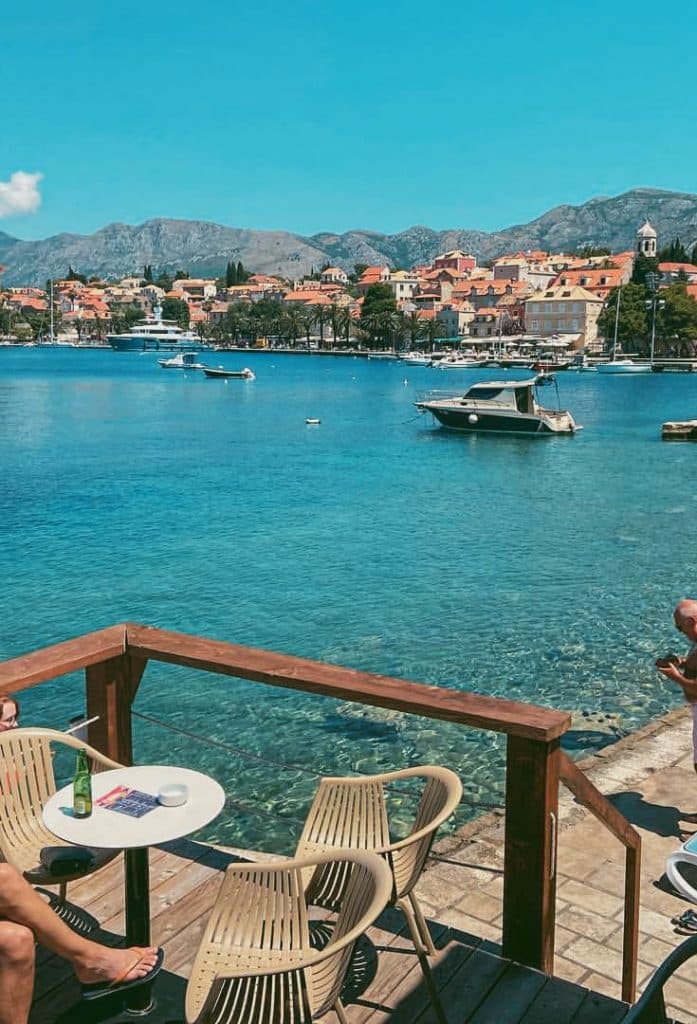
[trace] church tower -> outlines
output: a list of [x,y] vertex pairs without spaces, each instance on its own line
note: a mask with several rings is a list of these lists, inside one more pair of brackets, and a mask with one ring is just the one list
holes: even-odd
[[644,224],[638,230],[636,236],[636,251],[637,255],[642,255],[646,257],[655,258],[657,254],[657,233],[647,218]]

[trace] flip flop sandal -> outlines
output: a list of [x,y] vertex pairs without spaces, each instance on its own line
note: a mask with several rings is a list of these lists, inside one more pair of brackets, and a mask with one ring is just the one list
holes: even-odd
[[697,935],[697,922],[691,923],[681,922],[675,925],[675,932],[682,935]]
[[671,923],[675,925],[685,925],[697,928],[697,912],[691,909],[687,909],[681,914],[671,919]]
[[81,985],[82,998],[86,1000],[93,1000],[113,995],[150,982],[158,975],[162,967],[164,956],[164,952],[162,948],[157,949],[157,959],[151,970],[141,977],[125,980],[129,974],[141,964],[146,954],[145,950],[139,947],[130,947],[129,949],[135,956],[134,961],[114,980],[106,984],[102,983],[86,984]]

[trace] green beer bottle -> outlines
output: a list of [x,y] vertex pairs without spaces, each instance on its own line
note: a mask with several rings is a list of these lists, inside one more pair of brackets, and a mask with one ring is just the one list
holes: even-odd
[[91,777],[87,754],[85,748],[80,748],[77,755],[76,768],[73,783],[73,813],[75,818],[84,818],[90,816],[92,812],[92,798]]

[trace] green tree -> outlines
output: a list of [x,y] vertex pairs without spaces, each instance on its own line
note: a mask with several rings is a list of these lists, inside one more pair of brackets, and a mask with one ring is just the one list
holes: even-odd
[[394,348],[396,337],[401,329],[401,315],[395,310],[386,306],[368,313],[368,315],[362,315],[360,319],[360,327],[367,337],[370,345],[386,349]]
[[339,325],[339,321],[341,309],[336,302],[332,302],[327,308],[327,318],[332,330],[332,341],[334,348],[337,343],[337,337],[340,329]]
[[229,305],[226,313],[223,319],[222,326],[225,335],[237,343],[244,337],[249,337],[250,331],[249,306],[243,303],[238,302]]
[[154,283],[165,292],[172,290],[173,280],[171,274],[162,271]]
[[165,297],[162,304],[162,319],[174,321],[183,329],[188,328],[189,322],[189,309],[188,305],[184,300],[173,297]]
[[419,338],[423,338],[425,333],[424,329],[425,323],[424,319],[419,311],[411,311],[405,318],[405,330],[409,337],[410,344],[411,348],[414,348]]
[[305,319],[303,311],[294,304],[283,310],[280,319],[280,326],[282,334],[292,342],[293,347],[295,347],[299,336],[304,333],[305,327]]
[[670,244],[659,251],[658,256],[659,262],[689,262],[688,251],[677,236]]
[[352,280],[358,281],[368,267],[368,264],[360,262],[354,264],[353,272],[349,275]]
[[229,287],[237,285],[238,281],[237,274],[237,269],[234,262],[228,261],[225,276],[225,286]]
[[424,330],[430,346],[433,349],[436,339],[445,337],[447,332],[445,324],[440,320],[436,317],[426,320]]
[[611,255],[611,248],[588,245],[582,247],[577,251],[577,255],[582,258],[588,259],[593,257]]
[[385,283],[376,283],[369,286],[365,295],[361,310],[361,318],[368,317],[375,313],[380,313],[384,311],[395,312],[397,308],[395,298],[391,287]]
[[640,253],[638,253],[635,259],[632,277],[631,279],[632,283],[644,286],[647,273],[659,273],[658,266],[659,261],[657,257],[648,257]]
[[249,275],[245,270],[241,261],[238,261],[236,268],[236,284],[243,284],[247,282]]
[[[610,351],[614,345],[615,325],[617,319],[617,335],[618,344],[625,351],[646,351],[648,346],[650,325],[648,320],[646,302],[649,298],[649,293],[643,284],[630,283],[612,290],[598,320],[598,330],[605,340],[606,351]],[[617,317],[617,307],[619,297],[619,320]]]
[[70,265],[65,279],[71,281],[78,281],[84,284],[87,284],[87,277],[83,274],[76,272]]
[[328,309],[326,305],[318,303],[310,307],[310,312],[314,322],[317,326],[319,330],[319,347],[324,349],[324,329],[328,319]]
[[693,265],[697,265],[696,260],[697,262],[697,244],[695,244],[691,252],[690,257],[690,263]]
[[676,283],[658,293],[664,305],[657,310],[656,327],[656,353],[680,356],[692,355],[697,341],[697,302],[687,293],[684,284]]
[[154,282],[153,281],[152,265],[146,264],[143,269],[143,278],[146,282],[150,283]]
[[350,343],[350,339],[351,329],[354,323],[354,319],[351,314],[350,310],[347,308],[341,308],[338,317],[338,328],[343,337],[346,347],[348,347]]

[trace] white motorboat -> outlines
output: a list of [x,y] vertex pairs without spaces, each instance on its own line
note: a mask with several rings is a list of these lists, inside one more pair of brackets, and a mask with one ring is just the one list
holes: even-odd
[[653,371],[650,363],[642,363],[636,362],[629,358],[624,359],[615,359],[605,363],[597,363],[597,372],[605,374],[627,374],[650,373]]
[[453,355],[447,356],[432,364],[436,368],[445,370],[454,369],[468,369],[480,367],[483,365],[481,360],[476,357]]
[[418,352],[406,352],[399,355],[399,360],[409,365],[413,365],[430,366],[432,362],[432,355]]
[[207,368],[206,364],[197,361],[198,352],[178,352],[173,357],[165,359],[158,359],[158,363],[162,368],[169,369],[196,370],[203,370]]
[[474,384],[462,395],[447,395],[432,393],[414,403],[420,411],[429,412],[445,427],[452,430],[472,432],[512,433],[539,436],[559,433],[572,434],[580,429],[569,411],[544,407],[538,401],[537,388],[545,384],[557,384],[553,376],[541,374],[526,380],[510,381],[484,381]]

